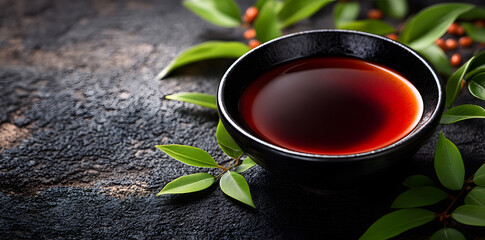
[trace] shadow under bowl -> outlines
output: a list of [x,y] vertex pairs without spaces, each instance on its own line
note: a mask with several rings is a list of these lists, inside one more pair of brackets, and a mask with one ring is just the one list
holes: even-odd
[[[266,43],[252,50],[237,60],[226,72],[220,83],[217,95],[217,104],[221,120],[228,132],[243,150],[247,154],[257,163],[264,168],[278,175],[308,187],[338,187],[384,176],[393,176],[403,171],[412,156],[430,137],[438,125],[444,106],[444,95],[442,83],[432,66],[422,57],[410,48],[400,43],[381,36],[356,31],[338,30],[318,30],[298,33],[282,37]],[[392,69],[410,81],[418,89],[423,101],[423,114],[414,130],[393,144],[371,151],[362,153],[345,155],[323,155],[298,152],[283,148],[269,142],[255,134],[248,128],[243,119],[239,107],[240,97],[245,89],[251,82],[264,73],[281,64],[294,60],[308,57],[348,57],[360,59],[382,65]]]

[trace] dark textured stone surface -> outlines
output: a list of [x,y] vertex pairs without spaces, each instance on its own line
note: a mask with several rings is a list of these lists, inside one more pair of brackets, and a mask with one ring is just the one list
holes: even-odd
[[[176,196],[154,197],[166,183],[179,176],[197,172],[196,168],[185,166],[154,148],[157,144],[178,143],[202,147],[223,163],[224,158],[216,143],[215,134],[217,115],[215,111],[192,105],[162,99],[164,95],[187,91],[196,91],[214,94],[219,80],[230,61],[207,61],[182,68],[163,81],[155,80],[154,76],[178,53],[189,46],[211,39],[229,39],[240,36],[241,31],[218,28],[202,21],[181,6],[179,1],[10,1],[0,0],[0,239],[114,239],[187,238],[191,239],[284,238],[316,237],[335,239],[356,239],[376,219],[389,211],[388,206],[402,188],[381,188],[376,194],[366,193],[358,189],[313,193],[257,167],[244,174],[248,180],[257,209],[253,210],[225,197],[216,186],[199,193]],[[484,160],[485,121],[471,120],[440,128],[461,150],[469,174]],[[436,142],[435,136],[411,160],[415,172],[432,175],[433,148]],[[332,26],[329,7],[318,15],[290,29],[294,31]],[[441,226],[435,223],[402,235],[401,239],[424,239]],[[470,239],[484,239],[484,228],[457,226]],[[484,104],[466,94],[458,102]],[[241,8],[249,6],[249,2],[242,2]]]

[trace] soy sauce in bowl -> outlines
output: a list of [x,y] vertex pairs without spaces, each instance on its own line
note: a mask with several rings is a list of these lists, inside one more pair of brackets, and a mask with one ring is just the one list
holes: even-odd
[[328,155],[344,155],[368,152],[390,145],[410,133],[416,126],[422,116],[423,102],[418,90],[406,79],[389,68],[359,59],[343,57],[316,57],[296,60],[280,65],[261,75],[245,89],[240,99],[239,106],[242,118],[254,134],[278,146],[291,150],[304,153]]

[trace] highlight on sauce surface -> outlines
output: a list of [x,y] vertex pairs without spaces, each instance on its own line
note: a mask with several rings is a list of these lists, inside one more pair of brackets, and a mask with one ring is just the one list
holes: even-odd
[[241,115],[248,127],[261,138],[276,145],[287,149],[305,153],[329,155],[346,155],[366,152],[378,149],[394,143],[412,131],[421,117],[423,109],[422,99],[417,89],[406,79],[388,68],[358,59],[333,57],[311,58],[296,60],[276,67],[257,78],[244,90],[239,103]]

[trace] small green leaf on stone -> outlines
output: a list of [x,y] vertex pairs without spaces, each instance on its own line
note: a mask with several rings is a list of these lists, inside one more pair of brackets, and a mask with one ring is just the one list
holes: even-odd
[[465,236],[462,233],[455,229],[451,228],[443,228],[434,233],[431,237],[430,240],[466,240]]
[[477,186],[476,186],[469,192],[465,198],[465,204],[476,205],[480,206],[485,207],[485,187]]
[[474,176],[473,180],[476,185],[483,186],[485,187],[485,164],[483,164],[477,171]]
[[177,160],[184,163],[192,166],[208,168],[216,168],[219,166],[212,157],[205,151],[199,148],[183,145],[178,145],[174,144],[172,145],[157,145],[156,147],[168,155]]
[[240,42],[209,41],[194,46],[186,50],[180,54],[166,67],[158,74],[157,78],[162,79],[175,69],[182,66],[192,63],[204,60],[222,58],[238,58],[250,50],[247,45]]
[[470,23],[463,22],[461,25],[465,30],[466,34],[470,36],[473,40],[477,42],[484,43],[485,41],[485,29],[480,27],[478,27]]
[[235,172],[229,171],[223,175],[220,180],[220,186],[222,191],[227,195],[233,198],[254,208],[256,208],[252,200],[250,192],[248,183],[246,181],[243,176]]
[[463,224],[475,226],[485,226],[485,207],[480,206],[476,205],[464,205],[455,209],[451,215],[453,219]]
[[360,8],[360,4],[358,2],[354,1],[350,1],[346,2],[342,1],[340,1],[335,4],[333,11],[335,26],[338,28],[344,24],[356,20],[358,16]]
[[425,224],[431,221],[435,218],[435,213],[431,211],[423,209],[401,209],[383,216],[374,223],[369,228],[359,239],[365,240],[388,239],[398,235],[408,230]]
[[438,177],[439,181],[447,188],[453,190],[459,190],[462,188],[464,181],[465,170],[463,161],[460,153],[456,146],[449,140],[440,131],[437,145],[435,151],[434,163],[434,167]]
[[282,9],[278,12],[278,18],[281,23],[281,27],[284,28],[294,24],[298,22],[311,16],[319,10],[335,0],[284,0]]
[[238,27],[241,23],[241,14],[239,9],[236,3],[232,0],[222,0],[224,1],[216,0],[184,0],[183,2],[184,6],[191,10],[193,12],[200,17],[216,25],[224,27]]
[[449,59],[445,53],[441,48],[434,44],[432,44],[426,48],[418,50],[419,53],[423,55],[426,59],[430,61],[437,70],[440,73],[446,76],[449,76],[452,72],[452,67],[450,63]]
[[471,94],[476,97],[480,99],[485,101],[485,72],[484,72],[474,76],[470,81],[468,87]]
[[193,192],[200,191],[207,188],[213,184],[215,180],[213,176],[207,173],[195,173],[197,174],[188,175],[180,177],[172,181],[165,186],[157,195],[157,196],[165,194],[173,194],[188,193]]
[[179,93],[165,96],[166,99],[181,101],[199,105],[205,107],[211,108],[213,109],[217,109],[216,98],[216,96],[208,94],[202,93],[191,92],[189,93]]
[[353,30],[366,32],[378,35],[384,35],[389,34],[395,32],[395,29],[390,25],[385,22],[378,20],[373,19],[369,19],[367,20],[360,20],[356,21],[348,22],[339,26],[340,29]]
[[477,105],[465,104],[467,105],[462,105],[454,107],[445,112],[442,116],[440,122],[440,124],[451,124],[460,121],[469,119],[480,118],[485,118],[485,109]]
[[439,202],[448,197],[448,195],[443,191],[435,187],[429,186],[424,186],[420,187],[415,187],[408,190],[403,193],[396,198],[391,207],[392,208],[410,208],[426,206],[434,204]]
[[256,165],[256,163],[249,157],[247,157],[242,163],[242,164],[236,167],[234,171],[238,173],[241,173],[247,170]]
[[273,39],[282,36],[279,24],[276,17],[277,2],[271,0],[266,2],[260,11],[254,23],[254,27],[256,34],[257,39],[261,42],[266,42]]
[[414,175],[405,179],[402,184],[410,188],[420,187],[427,186],[434,186],[434,184],[432,180],[428,177],[423,175]]
[[379,8],[386,14],[396,19],[401,19],[405,17],[407,13],[408,9],[407,1],[405,0],[376,0],[374,1],[378,8]]
[[399,37],[399,41],[417,50],[426,48],[432,44],[446,32],[448,28],[456,19],[461,14],[473,8],[473,5],[469,4],[455,3],[445,3],[443,4],[435,4],[421,11],[409,20],[406,23],[404,28]]
[[243,154],[243,152],[240,147],[236,144],[232,137],[229,134],[225,128],[220,120],[219,121],[216,133],[218,144],[223,151],[227,155],[232,158],[237,159]]

